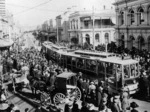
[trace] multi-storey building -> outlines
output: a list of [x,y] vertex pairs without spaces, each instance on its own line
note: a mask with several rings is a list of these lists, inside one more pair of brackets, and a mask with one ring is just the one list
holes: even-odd
[[[114,40],[115,30],[114,26],[115,24],[115,10],[112,8],[111,10],[105,9],[101,11],[92,11],[94,12],[83,11],[77,12],[70,14],[69,18],[69,22],[70,26],[69,31],[68,29],[69,33],[70,39],[74,37],[77,38],[78,38],[79,42],[80,45],[84,45],[85,41],[86,42],[95,46],[106,43],[106,40],[109,44],[112,41],[116,41]],[[94,26],[93,24],[94,22]]]
[[146,49],[150,51],[150,1],[148,0],[116,0],[116,2],[114,4],[116,8],[116,37],[118,41],[117,40],[118,46],[120,46],[126,48],[132,49],[132,47],[135,47],[141,50],[142,49]]
[[5,16],[6,11],[5,4],[5,0],[0,0],[0,16]]

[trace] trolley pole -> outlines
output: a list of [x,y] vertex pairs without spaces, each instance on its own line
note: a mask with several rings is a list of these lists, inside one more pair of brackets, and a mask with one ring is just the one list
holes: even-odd
[[93,24],[93,50],[95,50],[95,31],[94,26],[95,28],[94,23],[95,23],[94,20],[95,22],[94,13],[94,5],[93,7],[93,12],[92,14],[93,18],[93,22],[92,20]]

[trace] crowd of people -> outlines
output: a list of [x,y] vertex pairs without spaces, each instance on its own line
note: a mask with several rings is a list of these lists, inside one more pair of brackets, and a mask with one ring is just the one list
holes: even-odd
[[[44,88],[44,90],[51,91],[53,91],[51,89],[55,84],[56,76],[64,72],[71,72],[73,71],[61,67],[56,63],[46,59],[45,54],[33,48],[29,49],[25,49],[20,52],[14,49],[10,51],[3,51],[1,52],[0,71],[1,81],[0,104],[7,104],[7,96],[6,87],[3,87],[3,81],[5,80],[3,76],[7,74],[8,75],[12,77],[13,87],[14,92],[16,92],[16,89],[15,84],[17,81],[16,75],[13,74],[20,74],[28,78],[23,78],[23,81],[27,84],[25,85],[32,84],[31,89],[34,94],[36,94],[35,88],[38,86],[33,83],[35,79],[39,82],[41,81],[45,82],[46,86],[51,87],[49,88]],[[74,100],[70,102],[74,102],[72,103],[66,103],[65,107],[63,110],[66,112],[96,112],[95,107],[98,107],[98,112],[127,112],[129,111],[134,112],[138,112],[138,110],[134,109],[138,107],[138,105],[134,102],[130,103],[129,100],[129,94],[128,89],[124,89],[117,94],[110,95],[107,90],[106,91],[103,87],[103,83],[85,78],[83,76],[81,72],[77,73],[77,85],[81,91],[82,95],[82,104],[80,110],[78,103]],[[141,51],[139,51],[136,49],[131,50],[133,51],[125,50],[120,53],[125,54],[123,55],[129,54],[133,57],[131,58],[138,60],[140,63],[140,71],[141,73],[139,83],[140,92],[141,96],[145,96],[149,97],[150,85],[150,53],[145,50]],[[12,109],[16,108],[14,104],[10,104],[5,112],[11,112]],[[52,108],[48,108],[51,110],[61,111],[61,109],[58,109],[55,105],[51,105]],[[36,111],[40,112],[41,110],[41,104],[37,109]],[[19,112],[19,109],[16,109],[15,112]],[[29,110],[27,109],[26,108],[26,112]]]

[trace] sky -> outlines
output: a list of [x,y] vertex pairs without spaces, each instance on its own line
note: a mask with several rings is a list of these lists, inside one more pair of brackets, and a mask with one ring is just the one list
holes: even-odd
[[71,13],[75,11],[92,10],[92,8],[93,6],[95,10],[101,10],[104,6],[105,4],[106,8],[106,9],[110,9],[112,5],[113,2],[114,4],[114,0],[6,0],[6,9],[14,15],[14,20],[24,26],[34,26],[41,25],[44,21],[48,20],[53,19],[54,23],[55,21],[56,16],[60,15],[64,15],[64,12],[68,11]]

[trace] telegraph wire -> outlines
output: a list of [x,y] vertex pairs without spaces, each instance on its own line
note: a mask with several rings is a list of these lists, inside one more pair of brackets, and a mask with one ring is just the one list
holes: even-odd
[[36,8],[46,4],[50,2],[51,1],[53,0],[49,0],[49,1],[42,3],[28,9],[22,11],[15,14],[13,14],[13,16],[23,13]]
[[[37,9],[36,7],[36,10],[40,10],[52,12],[69,12],[65,10],[58,11],[58,10],[43,9]],[[32,8],[30,7],[21,5],[11,4],[7,3],[7,5],[17,7],[28,8]],[[80,10],[80,12],[84,12],[91,11],[93,10]],[[76,12],[74,11],[68,11],[71,12]],[[105,10],[107,10],[106,8]],[[99,11],[98,9],[97,11]]]

